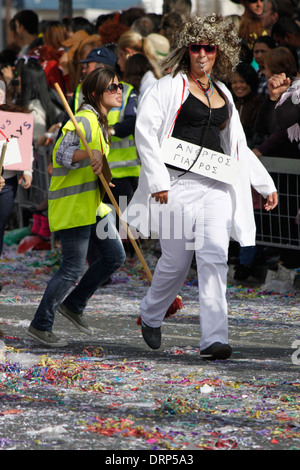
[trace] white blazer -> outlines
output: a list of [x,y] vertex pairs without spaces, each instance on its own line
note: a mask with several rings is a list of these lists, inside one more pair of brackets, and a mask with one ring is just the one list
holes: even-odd
[[[137,190],[122,217],[130,226],[138,229],[142,236],[148,237],[151,233],[151,227],[150,202],[152,193],[170,189],[170,177],[169,172],[163,161],[161,150],[162,139],[169,134],[181,104],[185,101],[189,93],[189,84],[186,74],[179,73],[174,78],[168,74],[156,82],[143,97],[138,108],[135,132],[136,147],[141,161],[141,170]],[[230,117],[225,127],[221,132],[221,143],[224,153],[239,158],[241,168],[236,186],[229,186],[233,204],[233,224],[231,236],[243,246],[255,245],[256,230],[253,209],[251,186],[264,197],[276,191],[274,183],[268,172],[253,152],[248,148],[242,125],[231,94],[224,84],[220,82],[215,82],[228,99]]]

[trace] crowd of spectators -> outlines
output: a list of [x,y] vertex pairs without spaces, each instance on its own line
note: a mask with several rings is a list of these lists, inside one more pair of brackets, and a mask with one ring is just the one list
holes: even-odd
[[[64,118],[64,109],[53,84],[58,83],[70,102],[84,75],[85,61],[91,51],[104,47],[108,49],[115,55],[117,71],[121,80],[131,84],[137,96],[137,107],[146,88],[163,75],[159,63],[176,45],[176,32],[192,12],[191,0],[165,0],[162,14],[147,12],[142,8],[132,8],[101,15],[92,22],[83,17],[65,18],[61,21],[40,21],[36,13],[30,10],[21,10],[9,22],[11,42],[0,53],[0,78],[6,85],[6,99],[0,106],[0,111],[16,111],[31,112],[34,116],[33,159],[46,158],[51,172],[51,155],[53,140],[46,136],[55,134]],[[268,79],[274,74],[285,73],[292,83],[297,80],[300,62],[300,9],[297,0],[231,0],[245,7],[242,16],[232,15],[231,19],[238,29],[242,45],[241,61],[231,83],[226,84],[231,90],[245,130],[249,147],[255,150],[258,157],[265,154],[296,158],[300,156],[299,142],[291,142],[287,130],[280,130],[268,136],[263,135],[255,125],[256,117],[264,101],[268,99]],[[0,183],[0,256],[2,249],[2,240],[14,202],[19,183],[25,182],[25,187],[31,187],[32,167],[20,175],[4,169]],[[37,211],[47,210],[47,200],[37,206]],[[250,275],[250,269],[240,273],[240,281]]]

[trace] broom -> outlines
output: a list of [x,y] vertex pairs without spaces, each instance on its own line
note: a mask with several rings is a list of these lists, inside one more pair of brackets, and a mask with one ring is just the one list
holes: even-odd
[[[121,219],[122,214],[120,209],[110,188],[109,184],[112,178],[112,177],[107,160],[103,155],[103,170],[99,176],[102,187],[101,194],[102,198],[106,192],[118,216],[126,231],[128,237],[144,269],[151,284],[152,282],[152,274],[132,233],[126,222]],[[75,129],[87,152],[90,159],[94,158],[92,152],[82,132],[70,107],[58,83],[55,83],[55,87],[71,120],[74,125]],[[169,308],[165,316],[166,318],[174,314],[183,307],[181,297],[178,295]],[[141,318],[139,317],[136,324],[141,324]]]
[[5,157],[7,146],[7,142],[4,142],[4,143],[1,150],[0,165],[0,177],[1,175]]

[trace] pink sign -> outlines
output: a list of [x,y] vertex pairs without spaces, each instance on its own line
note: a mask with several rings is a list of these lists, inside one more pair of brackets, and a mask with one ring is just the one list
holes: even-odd
[[31,169],[31,168],[33,137],[33,131],[34,119],[31,114],[2,111],[0,111],[0,141],[13,139],[17,137],[21,156],[23,162],[5,165],[5,170],[11,170],[22,171]]

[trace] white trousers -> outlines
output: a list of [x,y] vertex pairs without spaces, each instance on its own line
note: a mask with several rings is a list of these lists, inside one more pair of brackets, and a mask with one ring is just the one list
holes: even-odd
[[[230,237],[232,221],[232,203],[227,184],[206,178],[190,175],[179,178],[173,177],[169,198],[167,205],[160,205],[153,200],[151,208],[160,219],[160,241],[162,254],[155,269],[151,286],[146,295],[142,300],[140,310],[142,320],[149,326],[154,327],[160,326],[168,309],[180,291],[189,271],[194,253],[196,258],[198,279],[200,322],[201,333],[200,348],[203,349],[217,341],[228,343],[228,323],[226,293],[228,268],[227,263],[228,248]],[[179,174],[170,170],[170,174]]]

